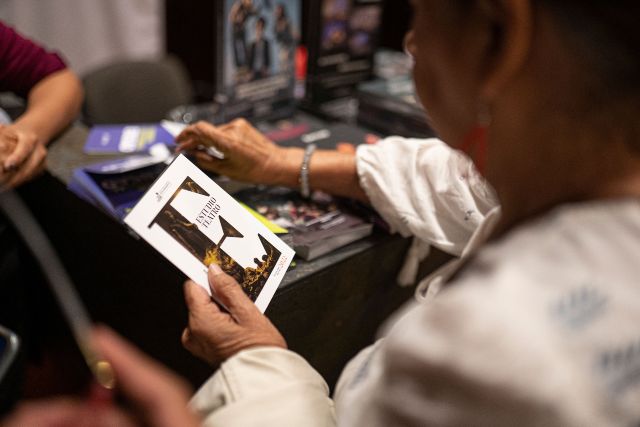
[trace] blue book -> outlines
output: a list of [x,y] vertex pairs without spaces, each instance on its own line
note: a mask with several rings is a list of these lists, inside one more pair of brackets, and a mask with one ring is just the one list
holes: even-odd
[[122,221],[127,214],[167,166],[164,158],[143,155],[139,155],[115,160],[107,161],[78,168],[74,172],[67,188],[79,197],[98,207],[116,219]]
[[156,144],[163,144],[170,147],[175,146],[175,138],[185,125],[169,122],[163,122],[159,124],[106,125],[99,125],[91,128],[83,151],[88,154],[113,154],[124,153],[129,154],[146,152],[151,147]]

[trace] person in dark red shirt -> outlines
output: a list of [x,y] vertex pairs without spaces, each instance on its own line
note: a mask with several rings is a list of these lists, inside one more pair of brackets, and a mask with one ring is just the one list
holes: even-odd
[[58,55],[47,51],[40,46],[16,33],[13,29],[0,22],[0,92],[9,91],[27,99],[27,109],[13,124],[0,125],[0,184],[4,189],[13,188],[31,179],[42,171],[47,152],[46,146],[51,139],[68,125],[78,114],[82,101],[82,87],[78,79]]

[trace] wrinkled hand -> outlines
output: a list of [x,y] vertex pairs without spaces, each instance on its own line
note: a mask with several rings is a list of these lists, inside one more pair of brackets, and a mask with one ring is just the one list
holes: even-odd
[[[186,128],[177,138],[180,150],[186,151],[195,156],[199,165],[205,169],[224,175],[237,180],[255,183],[271,183],[273,178],[281,172],[281,166],[287,155],[287,150],[279,147],[267,138],[245,120],[237,119],[228,124],[218,127],[206,122],[199,122]],[[202,149],[202,147],[213,147],[223,153],[225,158],[221,160],[212,156]]]
[[1,165],[0,183],[4,189],[14,188],[35,177],[44,170],[47,153],[47,149],[34,132],[19,127],[15,125],[9,125],[5,126],[0,126],[0,159]]
[[214,302],[203,288],[191,281],[185,282],[185,297],[189,312],[189,326],[183,331],[182,341],[184,346],[193,354],[214,366],[218,365],[230,357],[242,350],[258,346],[274,346],[286,348],[286,343],[283,337],[268,319],[259,310],[243,291],[239,284],[233,278],[222,272],[218,266],[213,264],[209,271],[209,284],[214,295],[229,309],[229,313],[222,311],[218,304]]

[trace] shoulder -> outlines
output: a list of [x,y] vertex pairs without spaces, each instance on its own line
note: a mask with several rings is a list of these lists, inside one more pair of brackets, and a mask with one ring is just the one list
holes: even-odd
[[[555,321],[569,320],[561,318],[563,301],[583,298],[585,303],[591,299],[606,299],[612,301],[632,293],[635,297],[627,301],[637,305],[640,313],[640,289],[637,285],[637,279],[640,275],[640,201],[624,201],[620,202],[591,202],[561,207],[541,218],[514,230],[500,240],[490,244],[481,249],[469,266],[450,287],[451,300],[468,301],[483,299],[483,304],[474,304],[473,310],[491,310],[494,314],[480,313],[495,319],[511,316],[516,319],[537,316],[539,321],[535,326],[547,325],[556,328]],[[584,312],[582,321],[596,320],[594,311],[594,318],[588,318]]]
[[548,425],[599,425],[612,424],[608,415],[614,407],[616,416],[640,417],[640,410],[633,405],[640,397],[640,378],[634,374],[640,366],[640,337],[636,325],[640,324],[640,289],[637,285],[640,269],[640,203],[597,203],[560,209],[535,222],[525,226],[480,252],[469,268],[431,303],[412,307],[399,316],[387,335],[385,358],[389,370],[421,383],[426,379],[432,388],[435,382],[442,392],[461,399],[472,399],[501,413],[524,408],[541,416],[555,410],[563,422]]
[[[540,218],[518,227],[500,240],[488,245],[477,256],[477,265],[479,269],[486,269],[496,274],[515,273],[524,278],[529,278],[536,282],[541,279],[545,282],[565,282],[571,277],[591,278],[605,276],[619,282],[634,277],[640,267],[634,254],[640,254],[640,201],[632,200],[584,202],[560,207]],[[555,289],[557,285],[548,285]],[[549,287],[543,284],[542,288]]]

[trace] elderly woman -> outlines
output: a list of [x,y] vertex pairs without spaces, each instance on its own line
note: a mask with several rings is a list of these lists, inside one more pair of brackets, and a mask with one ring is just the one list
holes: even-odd
[[[495,190],[502,211],[491,215],[492,194],[454,152],[435,141],[388,140],[376,147],[361,148],[356,156],[278,148],[243,122],[217,128],[202,123],[186,131],[181,138],[185,149],[208,143],[225,152],[225,160],[210,159],[203,151],[196,154],[204,167],[241,179],[297,187],[301,168],[307,168],[310,187],[370,201],[395,228],[437,243],[439,238],[463,248],[475,227],[461,227],[464,211],[480,218],[481,225],[462,252],[464,260],[441,276],[444,288],[432,301],[410,303],[387,323],[378,342],[364,351],[346,367],[332,402],[322,378],[299,356],[287,349],[283,338],[249,301],[231,279],[215,268],[210,273],[211,286],[232,312],[224,313],[196,286],[187,282],[186,297],[191,315],[183,339],[188,350],[221,368],[195,396],[194,404],[209,425],[463,425],[631,425],[640,421],[640,232],[640,60],[640,34],[636,22],[640,7],[637,2],[490,0],[466,1],[415,0],[413,28],[407,37],[407,48],[415,59],[414,75],[418,93],[438,133],[452,148],[465,149]],[[442,224],[438,230],[422,230],[415,224]]]
[[[396,229],[461,253],[463,260],[438,273],[441,290],[435,297],[410,303],[386,323],[376,344],[366,349],[346,367],[332,400],[323,379],[299,356],[287,349],[284,339],[230,278],[213,266],[209,284],[231,313],[224,312],[196,285],[187,281],[185,293],[191,316],[183,340],[188,350],[220,368],[191,401],[206,425],[355,426],[431,425],[442,426],[577,426],[638,425],[640,421],[640,165],[640,75],[639,2],[587,0],[414,0],[415,16],[406,45],[414,57],[416,88],[441,138],[454,148],[465,149],[494,188],[502,210],[494,208],[493,195],[462,156],[435,140],[422,141],[388,140],[373,148],[360,149],[355,157],[329,152],[277,148],[243,121],[218,128],[201,124],[187,130],[181,137],[185,149],[209,143],[225,153],[224,161],[197,152],[201,165],[236,178],[297,187],[302,169],[302,185],[370,201]],[[177,402],[156,376],[137,374],[123,355],[102,339],[101,343],[122,381],[124,391],[154,416],[151,425],[194,425],[187,412],[162,413],[159,401]]]

